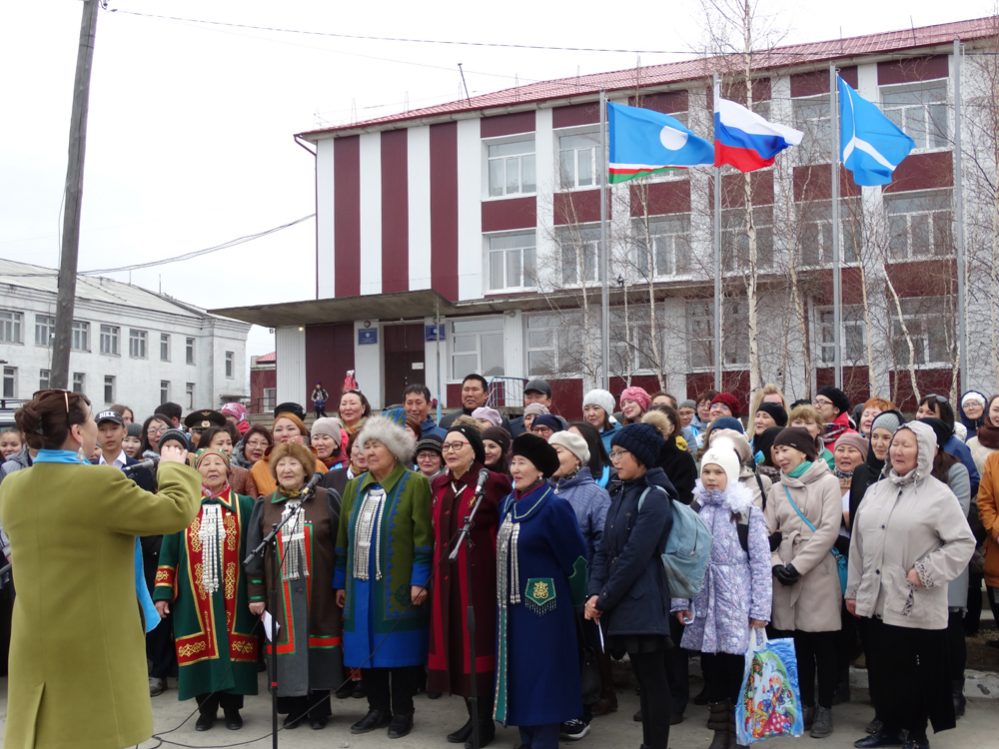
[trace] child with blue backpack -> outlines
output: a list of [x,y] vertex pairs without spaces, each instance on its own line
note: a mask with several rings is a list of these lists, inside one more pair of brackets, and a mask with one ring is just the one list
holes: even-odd
[[751,628],[762,629],[767,625],[771,615],[772,581],[768,534],[762,511],[753,506],[752,494],[739,481],[739,458],[734,445],[724,438],[714,440],[701,460],[701,473],[694,492],[694,503],[701,519],[710,530],[712,538],[710,558],[701,589],[692,599],[672,598],[671,611],[685,626],[681,644],[684,649],[701,652],[701,663],[710,712],[708,726],[715,731],[709,749],[732,749],[738,746],[735,730],[735,706],[742,681]]

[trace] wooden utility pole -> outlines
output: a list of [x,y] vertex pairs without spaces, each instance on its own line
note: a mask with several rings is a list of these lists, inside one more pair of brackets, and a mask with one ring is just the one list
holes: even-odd
[[50,380],[52,387],[68,389],[72,325],[74,310],[79,241],[90,83],[98,10],[101,0],[83,0],[83,6],[71,119],[67,171],[64,195],[65,202],[58,283],[58,289]]

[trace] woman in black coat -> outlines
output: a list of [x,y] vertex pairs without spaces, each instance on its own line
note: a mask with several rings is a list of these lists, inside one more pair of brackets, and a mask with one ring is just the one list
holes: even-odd
[[678,500],[689,505],[692,501],[698,475],[696,462],[691,454],[685,449],[680,449],[676,441],[679,434],[679,417],[677,411],[668,405],[659,405],[651,408],[642,418],[643,422],[652,424],[663,436],[664,444],[659,454],[657,464],[664,472],[676,491]]
[[606,631],[608,651],[619,659],[627,651],[640,687],[644,745],[649,749],[668,749],[669,711],[662,708],[671,703],[664,652],[671,644],[669,637],[669,594],[665,572],[660,558],[672,525],[672,501],[677,495],[662,469],[655,466],[664,441],[658,431],[648,423],[629,424],[612,438],[611,459],[622,482],[613,488],[602,541],[593,558],[585,612],[587,619],[598,620]]

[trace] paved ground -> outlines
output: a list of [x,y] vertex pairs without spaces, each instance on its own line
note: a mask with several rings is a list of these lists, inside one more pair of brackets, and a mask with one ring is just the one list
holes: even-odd
[[[288,749],[345,749],[371,747],[389,747],[393,749],[420,749],[454,747],[444,741],[445,734],[459,726],[464,720],[464,707],[459,699],[446,697],[432,701],[421,695],[417,698],[415,729],[407,738],[391,741],[382,730],[355,737],[347,729],[366,712],[366,700],[333,700],[334,719],[323,731],[313,731],[307,726],[278,733],[279,746]],[[152,739],[140,745],[140,749],[152,749],[159,746],[208,747],[234,746],[271,747],[269,699],[263,692],[264,682],[261,678],[261,694],[248,699],[244,709],[245,727],[239,732],[228,731],[219,722],[211,732],[194,732],[193,702],[178,702],[173,681],[170,690],[153,700],[155,730],[164,742]],[[996,749],[999,745],[999,700],[973,696],[977,687],[967,690],[970,697],[966,717],[959,721],[957,729],[930,738],[933,749]],[[617,713],[595,719],[589,736],[573,744],[580,749],[614,748],[637,749],[641,743],[640,724],[631,721],[638,704],[634,689],[623,687],[619,690],[620,708]],[[855,689],[857,701],[834,708],[835,733],[827,739],[781,739],[762,744],[776,749],[849,749],[855,739],[863,735],[863,726],[871,717],[870,707],[860,701],[866,694]],[[704,726],[707,708],[690,706],[685,722],[672,728],[670,743],[672,749],[705,749],[712,735]],[[498,738],[491,746],[508,749],[517,745],[516,728],[499,729]],[[6,678],[0,681],[0,698],[6,705]]]

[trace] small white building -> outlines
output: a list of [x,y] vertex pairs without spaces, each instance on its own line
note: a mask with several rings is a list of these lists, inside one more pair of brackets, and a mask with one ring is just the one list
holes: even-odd
[[[214,315],[168,296],[107,278],[78,276],[70,361],[71,389],[87,394],[96,410],[117,402],[130,406],[139,419],[150,414],[163,401],[179,402],[185,412],[196,408],[218,407],[224,402],[247,398],[246,347],[249,324]],[[38,389],[49,387],[57,292],[57,270],[0,258],[0,361],[2,365],[0,396],[5,399],[27,399]]]

